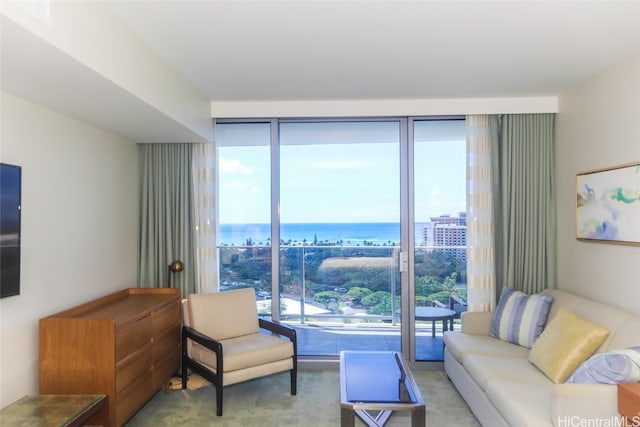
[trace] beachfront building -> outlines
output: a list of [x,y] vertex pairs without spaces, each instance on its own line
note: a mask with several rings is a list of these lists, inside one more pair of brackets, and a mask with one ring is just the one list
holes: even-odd
[[466,260],[466,212],[460,212],[458,216],[445,215],[441,215],[437,217],[431,217],[431,222],[425,225],[423,229],[423,245],[437,248],[442,247],[454,254],[456,258]]

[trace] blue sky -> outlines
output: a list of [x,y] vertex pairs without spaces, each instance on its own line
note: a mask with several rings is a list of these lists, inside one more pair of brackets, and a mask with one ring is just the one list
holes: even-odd
[[[282,222],[400,222],[400,155],[398,122],[285,123],[280,126],[281,147],[280,156],[281,183],[280,188],[281,203],[280,212]],[[266,223],[270,221],[269,134],[268,124],[218,125],[220,194],[220,223]],[[464,122],[417,122],[415,128],[415,190],[416,222],[427,222],[430,216],[445,214],[455,215],[465,209],[465,163]],[[241,146],[229,147],[230,142]]]

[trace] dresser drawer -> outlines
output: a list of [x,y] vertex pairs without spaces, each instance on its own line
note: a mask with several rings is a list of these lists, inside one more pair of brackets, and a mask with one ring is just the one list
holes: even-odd
[[152,336],[152,324],[150,315],[145,317],[117,331],[115,339],[116,343],[116,363],[121,360],[134,353],[142,347],[151,342]]
[[167,329],[173,328],[175,326],[180,327],[180,303],[176,300],[175,302],[165,306],[156,311],[152,311],[151,315],[153,326],[153,335],[155,336],[161,333]]
[[139,351],[122,360],[116,364],[116,393],[118,393],[131,384],[136,381],[139,376],[144,375],[148,375],[148,371],[152,364],[152,353],[151,346],[148,345],[138,349]]
[[168,354],[161,360],[156,364],[154,364],[153,371],[154,386],[156,389],[162,387],[172,376],[177,375],[177,371],[179,370],[181,361],[179,351],[174,353]]
[[180,344],[180,328],[176,326],[165,331],[153,339],[153,358],[154,364],[161,359],[166,358],[167,354],[172,354],[174,353],[179,354]]
[[120,392],[116,394],[116,426],[120,426],[132,416],[140,406],[148,400],[154,392],[153,378],[151,370],[141,373],[138,379]]

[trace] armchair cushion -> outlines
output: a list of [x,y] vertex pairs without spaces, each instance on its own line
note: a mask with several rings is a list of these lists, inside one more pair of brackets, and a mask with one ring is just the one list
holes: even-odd
[[[294,354],[293,345],[291,341],[264,334],[258,333],[255,334],[223,340],[221,343],[224,349],[224,371],[227,372],[243,369],[289,358],[290,360]],[[216,353],[196,343],[192,349],[192,358],[208,366],[215,371],[216,363]]]
[[[192,294],[188,296],[189,304],[189,314],[190,318],[186,323],[196,330],[219,341],[241,336],[259,333],[258,316],[254,289],[248,288],[230,291],[205,294]],[[216,309],[212,310],[215,305]]]

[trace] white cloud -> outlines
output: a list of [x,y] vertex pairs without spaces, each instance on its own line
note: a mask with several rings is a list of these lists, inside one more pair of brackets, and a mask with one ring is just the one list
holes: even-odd
[[227,159],[223,157],[220,157],[219,162],[220,172],[233,173],[251,174],[252,172],[251,168],[247,166],[239,161],[234,159],[234,160]]

